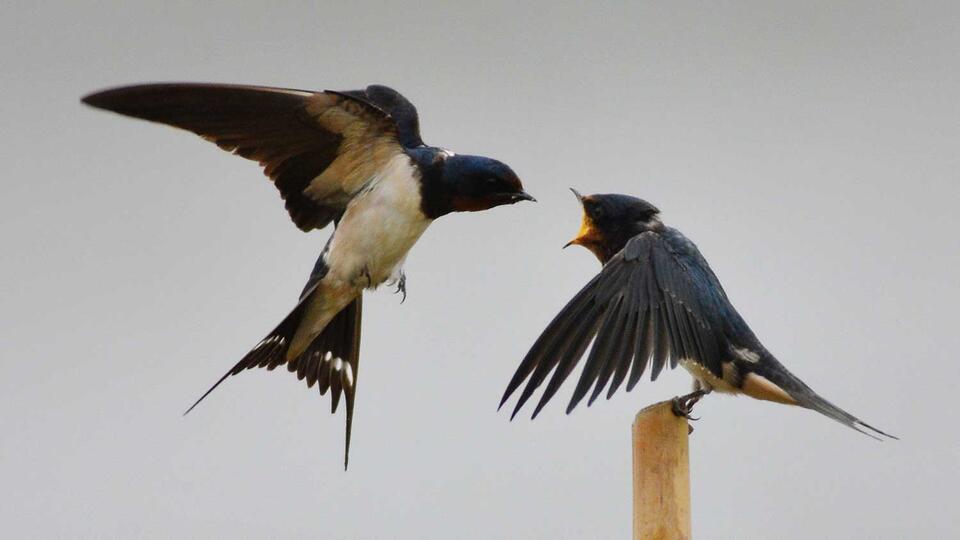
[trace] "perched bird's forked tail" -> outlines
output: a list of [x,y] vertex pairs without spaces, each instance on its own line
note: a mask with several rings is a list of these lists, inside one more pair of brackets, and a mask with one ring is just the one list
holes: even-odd
[[880,436],[900,440],[895,436],[887,433],[866,423],[835,405],[822,397],[789,371],[776,360],[770,356],[765,358],[758,370],[757,373],[784,391],[795,400],[796,405],[815,411],[874,439],[883,440]]
[[305,351],[290,361],[285,358],[292,339],[303,319],[310,293],[304,295],[296,307],[283,321],[198,399],[183,415],[190,412],[227,378],[248,369],[261,368],[272,370],[286,362],[288,371],[296,373],[299,380],[306,380],[308,388],[316,384],[321,395],[331,392],[331,412],[335,414],[342,394],[346,407],[345,447],[344,466],[348,466],[357,372],[358,367],[362,309],[362,299],[360,295],[338,313],[308,347]]

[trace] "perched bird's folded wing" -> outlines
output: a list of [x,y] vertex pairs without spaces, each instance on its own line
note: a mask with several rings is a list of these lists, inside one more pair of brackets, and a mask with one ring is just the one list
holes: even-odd
[[608,384],[608,399],[626,379],[628,392],[637,383],[649,364],[652,379],[656,379],[665,366],[675,367],[679,360],[695,362],[718,376],[722,376],[721,359],[725,345],[721,331],[720,306],[727,305],[722,290],[709,285],[715,279],[703,260],[679,252],[657,232],[645,232],[631,239],[563,309],[547,327],[531,348],[511,380],[500,403],[501,407],[526,379],[526,385],[513,412],[513,417],[552,371],[552,376],[534,412],[534,418],[556,392],[584,354],[591,341],[593,346],[566,412],[571,411],[593,386],[589,403],[593,402]]
[[[324,227],[341,214],[352,197],[364,188],[392,158],[402,153],[404,142],[420,141],[416,110],[402,95],[386,87],[372,86],[363,91],[321,92],[239,85],[172,83],[129,86],[106,90],[84,97],[83,102],[89,105],[134,117],[179,127],[193,132],[227,150],[260,163],[281,193],[291,218],[298,227],[305,231]],[[391,116],[392,110],[400,121]]]

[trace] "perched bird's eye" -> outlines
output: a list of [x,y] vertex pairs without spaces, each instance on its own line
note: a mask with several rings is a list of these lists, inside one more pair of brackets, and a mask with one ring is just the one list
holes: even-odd
[[603,207],[596,204],[591,207],[591,213],[594,218],[602,220],[605,216],[605,211]]

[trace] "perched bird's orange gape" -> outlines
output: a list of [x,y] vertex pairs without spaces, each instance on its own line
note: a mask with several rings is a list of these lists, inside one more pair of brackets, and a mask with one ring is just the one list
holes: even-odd
[[[574,245],[579,245],[589,250],[600,259],[604,260],[603,240],[600,230],[595,226],[591,217],[584,211],[582,218],[581,227],[576,236],[565,245],[564,248]],[[574,192],[579,198],[583,199],[575,190]]]
[[711,391],[746,395],[753,398],[812,409],[867,435],[877,434],[895,438],[867,424],[824,399],[793,375],[762,345],[728,299],[720,283],[695,245],[677,230],[662,224],[657,207],[636,197],[614,194],[581,195],[573,190],[584,211],[580,231],[567,245],[580,245],[590,250],[604,267],[553,319],[522,361],[504,393],[500,406],[526,381],[511,417],[515,416],[538,387],[553,373],[534,411],[534,418],[554,395],[593,342],[591,350],[567,408],[568,414],[590,391],[589,405],[605,390],[609,399],[624,382],[629,392],[649,367],[651,380],[655,380],[665,367],[683,366],[694,377],[694,392],[678,402],[680,413],[687,414],[692,403]]
[[316,383],[321,394],[331,391],[333,413],[343,395],[346,403],[345,468],[348,460],[358,368],[363,290],[394,283],[405,294],[403,264],[408,252],[433,220],[452,212],[479,211],[534,198],[525,192],[517,175],[506,165],[491,158],[457,154],[442,148],[427,146],[421,139],[416,108],[397,91],[377,84],[363,90],[322,92],[242,85],[177,83],[130,86],[102,91],[83,98],[83,102],[94,107],[189,130],[242,157],[258,161],[283,197],[287,211],[297,227],[306,232],[334,223],[335,229],[318,259],[296,306],[285,319],[189,408],[193,408],[229,376],[256,367],[272,370],[284,364],[311,388]]

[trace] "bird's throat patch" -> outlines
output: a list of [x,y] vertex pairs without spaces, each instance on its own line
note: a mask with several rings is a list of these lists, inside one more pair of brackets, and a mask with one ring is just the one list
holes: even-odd
[[492,198],[488,197],[454,197],[451,201],[451,208],[457,212],[470,212],[483,211],[494,207],[496,204]]
[[603,259],[602,240],[602,234],[585,211],[582,217],[581,228],[573,239],[569,241],[567,245],[579,245],[588,249],[592,252],[599,258]]

